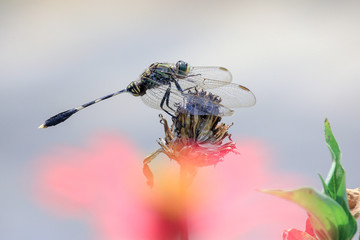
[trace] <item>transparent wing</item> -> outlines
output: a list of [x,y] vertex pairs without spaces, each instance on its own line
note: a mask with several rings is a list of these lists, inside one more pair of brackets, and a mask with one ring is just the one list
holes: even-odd
[[[168,85],[161,85],[159,86],[151,89],[147,89],[145,95],[141,96],[142,101],[147,105],[153,108],[157,109],[161,109],[161,103],[165,95],[165,93],[168,87]],[[175,106],[177,103],[181,103],[183,101],[183,97],[180,92],[175,89],[174,90],[174,85],[170,90],[170,95],[168,105],[165,101],[163,107],[170,112],[174,112],[174,110],[176,110]],[[169,105],[172,109],[166,106]]]
[[147,92],[145,95],[141,96],[141,99],[144,103],[152,108],[157,109],[161,109],[160,105],[162,97],[164,96],[165,92],[161,95],[159,91],[154,91],[151,89],[149,90],[147,90]]
[[216,81],[216,84],[220,84],[220,82],[224,85],[232,82],[232,76],[230,72],[230,71],[223,67],[217,67],[219,66],[214,67],[210,66],[199,66],[197,67],[190,67],[190,70],[188,75],[197,75],[201,76],[201,78],[205,79],[205,85],[207,81],[208,83],[213,82],[210,80],[214,80],[214,84]]
[[210,92],[218,96],[222,99],[221,104],[226,107],[229,108],[252,107],[251,106],[255,105],[256,101],[255,95],[247,88],[243,86],[237,84],[231,83],[218,88],[211,89]]
[[186,77],[182,76],[177,77],[178,82],[182,89],[189,89],[197,87],[204,89],[211,89],[220,87],[229,84],[232,80],[232,76],[230,72],[226,68],[220,67],[190,67],[190,70]]
[[[227,107],[226,107],[221,104],[204,99],[199,96],[195,96],[187,93],[178,91],[176,87],[172,84],[170,88],[170,95],[168,101],[164,100],[163,108],[171,113],[175,113],[179,106],[181,106],[186,109],[189,113],[199,115],[208,115],[229,116],[233,114],[233,111]],[[160,106],[166,92],[169,86],[167,85],[162,85],[151,89],[147,89],[146,94],[141,97],[142,101],[147,105],[153,108],[162,110]],[[216,108],[216,113],[212,110]]]

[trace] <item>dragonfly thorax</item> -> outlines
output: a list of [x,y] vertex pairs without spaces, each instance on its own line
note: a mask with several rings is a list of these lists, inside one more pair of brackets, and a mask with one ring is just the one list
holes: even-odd
[[169,85],[171,81],[172,83],[174,80],[175,72],[173,68],[168,64],[162,63],[155,63],[157,64],[153,64],[141,75],[140,80],[142,86],[146,89],[151,89],[157,87],[161,85]]
[[[179,66],[182,72],[182,70],[186,71],[184,64],[179,64],[176,66],[164,63],[154,63],[143,72],[138,81],[133,81],[128,85],[126,90],[135,96],[142,96],[146,94],[146,90],[156,88],[163,85],[170,86],[170,83],[174,81],[175,77],[179,71]],[[186,66],[187,68],[187,63]]]

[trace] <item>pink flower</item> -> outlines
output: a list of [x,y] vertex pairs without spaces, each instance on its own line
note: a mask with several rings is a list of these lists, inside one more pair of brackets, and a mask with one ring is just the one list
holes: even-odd
[[237,141],[240,155],[230,154],[214,167],[204,167],[199,170],[195,179],[188,192],[187,223],[184,222],[179,192],[177,192],[178,176],[178,165],[172,162],[156,159],[151,165],[156,183],[153,189],[147,187],[145,178],[142,173],[142,154],[128,139],[110,135],[97,135],[84,147],[63,147],[48,153],[37,162],[35,196],[40,204],[61,215],[77,217],[86,221],[94,228],[98,236],[94,239],[109,240],[127,239],[134,240],[147,239],[152,240],[173,239],[173,234],[184,224],[188,224],[190,239],[208,240],[257,239],[279,239],[282,229],[295,226],[301,227],[305,214],[293,204],[264,195],[255,190],[277,185],[281,187],[290,187],[299,184],[299,178],[271,170],[268,150],[263,143],[255,141]]

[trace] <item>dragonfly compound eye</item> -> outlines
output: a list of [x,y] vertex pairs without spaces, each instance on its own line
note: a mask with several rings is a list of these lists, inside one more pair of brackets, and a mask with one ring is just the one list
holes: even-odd
[[180,62],[179,60],[176,64],[176,70],[178,74],[182,75],[186,75],[188,73],[189,69],[188,64],[185,62],[180,60]]

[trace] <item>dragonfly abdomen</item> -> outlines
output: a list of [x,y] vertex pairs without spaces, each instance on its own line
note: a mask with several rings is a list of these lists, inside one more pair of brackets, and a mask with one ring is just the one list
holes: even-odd
[[127,86],[126,91],[131,93],[132,95],[137,96],[141,96],[145,94],[147,89],[141,81],[133,81]]

